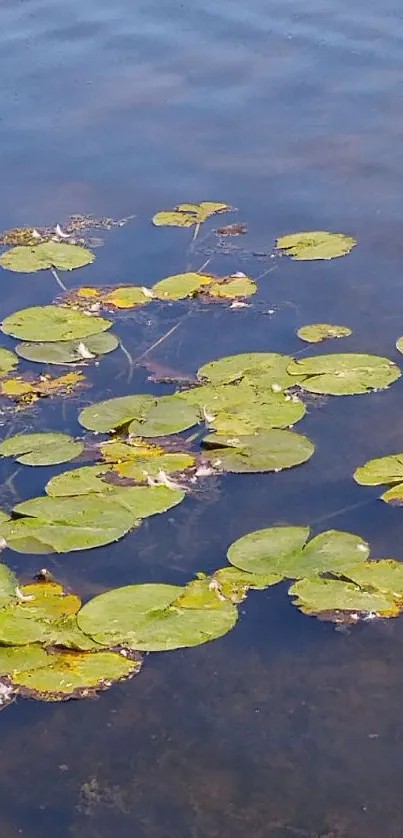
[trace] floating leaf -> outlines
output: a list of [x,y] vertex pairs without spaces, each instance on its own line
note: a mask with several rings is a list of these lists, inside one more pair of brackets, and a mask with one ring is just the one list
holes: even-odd
[[112,322],[99,317],[91,316],[69,308],[49,305],[47,306],[37,306],[23,309],[12,314],[3,321],[1,328],[4,333],[25,341],[43,342],[45,336],[47,342],[60,341],[67,341],[84,338],[105,331],[110,328]]
[[361,467],[357,468],[353,475],[356,482],[361,485],[374,486],[389,483],[395,483],[403,481],[403,453],[391,455],[370,460]]
[[232,209],[229,205],[223,203],[213,202],[202,202],[199,204],[180,204],[172,210],[158,212],[152,219],[155,226],[167,226],[190,227],[194,225],[202,223],[214,214],[226,212]]
[[374,560],[364,561],[348,569],[343,575],[362,588],[369,589],[375,589],[384,593],[389,593],[403,601],[403,563],[390,559]]
[[208,417],[209,424],[218,434],[231,435],[249,435],[272,428],[287,428],[302,419],[306,411],[305,405],[298,399],[286,399],[283,394],[272,394],[272,399],[265,404],[259,403],[257,399],[251,400],[248,405],[236,406],[220,411]]
[[234,603],[240,603],[245,599],[249,590],[262,590],[281,581],[283,577],[278,574],[258,574],[246,572],[241,570],[236,567],[225,567],[216,571],[209,583],[217,586],[222,596]]
[[399,338],[398,339],[396,342],[396,348],[397,348],[399,352],[403,354],[403,336]]
[[207,286],[213,283],[214,277],[210,275],[205,275],[192,272],[170,276],[160,281],[154,285],[152,289],[154,296],[158,299],[180,300],[185,298],[194,296],[196,293],[202,291]]
[[403,505],[403,482],[391,488],[381,495],[381,499],[386,502],[392,505],[399,506]]
[[48,701],[57,701],[90,696],[101,690],[108,689],[112,684],[132,676],[140,670],[141,664],[140,660],[132,660],[118,653],[107,651],[93,653],[89,652],[58,652],[50,654],[47,665],[26,671],[15,673],[10,677],[11,683],[17,693],[26,697]]
[[156,400],[153,396],[146,394],[113,398],[93,404],[81,411],[78,418],[81,425],[87,429],[99,432],[108,432],[119,428],[127,424],[136,417],[142,418],[150,407],[153,406]]
[[22,598],[9,604],[0,610],[0,644],[15,646],[38,642],[44,643],[50,641],[50,624],[57,624],[64,619],[76,614],[80,610],[81,602],[77,596],[70,594],[65,595],[62,587],[56,583],[39,581],[22,587],[20,595]]
[[213,467],[223,471],[240,473],[245,472],[254,472],[277,471],[300,464],[308,460],[314,452],[314,445],[308,438],[290,431],[280,430],[265,431],[252,436],[247,435],[236,438],[224,435],[214,434],[205,437],[202,444],[206,447],[205,455],[211,462]]
[[51,497],[35,498],[17,505],[14,510],[17,514],[29,516],[0,524],[0,535],[7,541],[7,546],[18,552],[29,553],[69,552],[74,550],[89,549],[107,544],[119,539],[136,524],[136,517],[119,502],[112,498],[100,496],[72,497],[56,499]]
[[119,644],[144,651],[161,651],[190,646],[198,645],[221,636],[229,631],[237,620],[237,611],[234,605],[228,601],[223,601],[215,608],[177,607],[176,602],[185,589],[169,585],[145,584],[116,589],[93,599],[80,611],[78,621],[80,628],[100,643],[107,645]]
[[130,478],[138,482],[147,482],[148,477],[157,478],[160,473],[171,474],[179,473],[195,466],[195,457],[189,454],[185,453],[168,452],[158,457],[153,456],[149,457],[139,458],[115,464],[112,470],[122,477]]
[[224,357],[208,363],[199,368],[197,373],[198,379],[202,381],[206,380],[215,385],[227,384],[238,381],[243,380],[260,388],[273,388],[277,392],[296,385],[297,381],[286,371],[293,360],[290,356],[283,355],[276,353],[242,353],[237,355]]
[[228,561],[240,569],[255,573],[278,573],[287,578],[297,578],[308,577],[327,572],[340,572],[346,570],[369,556],[369,546],[360,537],[350,533],[332,530],[320,534],[306,544],[310,528],[300,527],[272,527],[247,534],[232,544],[228,551]]
[[114,289],[106,294],[103,294],[100,298],[101,305],[112,306],[119,309],[132,309],[149,302],[153,295],[151,291],[147,289],[148,293],[145,293],[144,287],[130,286],[122,286]]
[[286,235],[278,238],[276,242],[276,248],[283,251],[294,260],[327,260],[346,255],[357,243],[356,239],[350,236],[340,233],[333,233],[325,231],[315,231],[311,232],[305,232]]
[[225,278],[222,280],[214,282],[205,289],[205,291],[209,297],[233,299],[240,298],[246,298],[256,293],[258,289],[255,281],[248,277],[230,277]]
[[52,658],[39,644],[33,644],[22,646],[0,646],[0,677],[7,675],[13,676],[19,673],[34,670],[50,665]]
[[297,334],[299,338],[309,343],[317,343],[327,339],[343,338],[352,334],[352,330],[348,327],[321,323],[304,326],[298,329]]
[[[0,610],[2,608],[16,599],[16,589],[18,585],[18,580],[14,573],[7,567],[3,564],[0,564]],[[4,523],[2,520],[0,526]]]
[[28,273],[55,267],[61,270],[70,270],[88,265],[94,261],[95,257],[93,253],[87,249],[77,245],[55,242],[47,242],[33,246],[17,246],[3,254],[0,260],[1,267],[14,271]]
[[100,451],[104,462],[117,463],[152,457],[158,458],[166,453],[163,448],[154,444],[141,439],[132,439],[127,442],[122,442],[115,440],[107,441],[100,444]]
[[34,343],[26,342],[18,344],[16,348],[17,355],[27,360],[44,364],[82,364],[98,356],[110,353],[119,346],[119,340],[113,333],[105,332],[89,336],[82,340]]
[[14,456],[19,463],[34,466],[57,464],[69,461],[83,452],[84,446],[82,442],[73,440],[69,435],[60,433],[38,433],[34,434],[20,434],[10,437],[0,444],[0,456]]
[[146,437],[159,437],[178,433],[192,427],[200,421],[199,413],[197,409],[185,404],[174,395],[155,398],[154,403],[150,405],[148,410],[144,411],[142,416],[133,420],[129,426],[129,434]]
[[7,350],[3,348],[0,348],[0,377],[6,375],[17,366],[19,362],[17,357],[14,352]]
[[37,379],[30,379],[19,376],[14,378],[10,378],[0,381],[0,394],[22,404],[29,405],[36,401],[38,398],[56,395],[60,396],[69,395],[76,387],[84,385],[86,380],[82,373],[75,372],[71,372],[57,378],[53,378],[48,375],[42,375]]
[[321,355],[292,361],[288,367],[288,374],[298,377],[301,387],[310,392],[333,395],[349,395],[366,393],[372,390],[384,389],[401,376],[400,369],[392,362],[386,358],[373,355],[350,353],[339,353],[341,354]]
[[348,582],[317,578],[311,579],[304,578],[293,584],[289,590],[289,595],[296,598],[293,602],[303,613],[338,622],[349,621],[356,622],[360,616],[369,613],[382,617],[393,617],[398,615],[401,609],[392,595],[378,591],[369,592],[363,590],[358,586]]

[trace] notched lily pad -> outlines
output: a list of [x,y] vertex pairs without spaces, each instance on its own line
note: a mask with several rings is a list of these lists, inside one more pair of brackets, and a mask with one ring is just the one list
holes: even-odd
[[362,466],[356,469],[353,476],[356,482],[361,485],[374,486],[389,483],[397,483],[403,481],[403,453],[396,454],[370,460]]
[[325,323],[318,323],[316,324],[307,325],[298,329],[297,334],[299,338],[309,343],[316,343],[321,342],[327,339],[338,339],[352,335],[352,330],[348,327],[337,325],[333,325]]
[[2,323],[1,329],[4,333],[25,341],[43,342],[45,336],[46,342],[61,341],[70,341],[76,339],[80,339],[103,332],[110,328],[112,322],[96,316],[90,316],[70,308],[50,305],[46,306],[36,306],[20,310],[7,317]]
[[390,593],[384,593],[380,591],[367,591],[354,584],[349,582],[318,578],[310,579],[304,578],[292,585],[289,590],[289,595],[296,598],[292,602],[305,614],[336,622],[358,622],[360,618],[364,618],[370,615],[386,618],[398,616],[402,608]]
[[152,223],[156,226],[168,226],[189,227],[200,224],[213,215],[233,210],[230,206],[224,203],[208,201],[197,204],[190,204],[186,203],[180,204],[172,210],[161,211],[154,215]]
[[88,652],[58,651],[53,653],[48,653],[47,665],[25,671],[15,672],[9,675],[9,680],[12,686],[19,695],[44,701],[59,701],[74,698],[86,698],[106,689],[119,681],[129,678],[138,673],[141,667],[141,660],[139,655],[136,659],[126,657],[121,654],[109,651]]
[[197,376],[200,381],[218,385],[226,384],[243,381],[261,389],[272,389],[275,393],[297,385],[297,380],[290,375],[287,370],[292,361],[292,357],[275,353],[268,353],[253,352],[223,357],[205,364],[198,369]]
[[333,233],[326,231],[313,231],[290,234],[278,238],[276,242],[276,248],[295,260],[327,260],[346,255],[357,243],[356,239],[345,234],[339,233]]
[[115,430],[129,423],[129,433],[134,436],[151,437],[156,437],[178,433],[191,427],[200,421],[198,409],[187,405],[175,395],[158,397],[144,394],[116,398],[94,404],[84,409],[79,416],[79,422],[86,428],[93,431],[106,432]]
[[96,256],[87,249],[77,245],[55,242],[46,242],[32,246],[18,246],[4,253],[0,259],[0,263],[2,267],[12,271],[29,273],[53,267],[62,270],[72,270],[92,263]]
[[36,466],[57,464],[69,461],[80,455],[84,449],[84,444],[80,441],[76,441],[67,434],[57,433],[37,433],[35,434],[18,434],[3,441],[0,445],[0,455],[4,457],[13,456],[19,462],[26,465]]
[[212,284],[215,278],[209,275],[191,272],[170,276],[158,282],[152,287],[152,291],[155,298],[162,300],[166,299],[173,300],[179,300],[191,297],[203,290],[208,286]]
[[119,345],[119,340],[115,335],[109,332],[105,332],[96,335],[92,335],[80,340],[45,342],[24,342],[17,345],[16,349],[17,355],[27,360],[44,364],[85,364],[99,356],[107,354],[115,350]]
[[307,437],[290,431],[282,430],[262,431],[254,435],[248,435],[236,437],[226,435],[212,434],[204,438],[203,443],[205,449],[204,453],[214,468],[220,471],[241,473],[246,472],[255,472],[278,471],[295,466],[307,461],[314,452],[314,445]]
[[241,277],[229,276],[213,282],[204,289],[204,293],[213,298],[233,299],[250,297],[257,292],[258,288],[256,282],[252,279],[246,276]]
[[309,392],[332,395],[350,395],[366,393],[375,390],[385,389],[401,376],[401,370],[389,359],[378,356],[352,353],[339,353],[341,354],[321,355],[292,361],[287,368],[289,375],[299,377],[299,385],[305,390]]
[[221,595],[235,604],[244,601],[249,590],[263,590],[282,581],[282,576],[276,573],[266,574],[259,574],[246,572],[241,570],[236,567],[224,567],[215,572],[210,581],[210,585],[217,586]]
[[17,367],[18,363],[19,363],[18,358],[15,353],[9,350],[3,349],[5,348],[0,348],[0,377],[7,375],[10,372]]

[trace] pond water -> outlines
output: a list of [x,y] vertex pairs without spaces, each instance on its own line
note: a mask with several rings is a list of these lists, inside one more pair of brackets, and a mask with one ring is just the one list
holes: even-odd
[[[294,332],[300,325],[320,321],[347,324],[355,331],[343,348],[400,359],[393,346],[401,332],[403,207],[398,184],[403,171],[401,99],[403,23],[398,4],[336,0],[331,5],[312,0],[303,5],[287,0],[192,0],[71,0],[67,5],[46,0],[3,0],[0,11],[2,70],[0,97],[2,177],[0,227],[55,224],[73,213],[137,217],[127,226],[109,231],[93,265],[67,277],[70,288],[83,283],[150,285],[165,276],[200,266],[212,255],[210,266],[217,273],[244,271],[256,277],[271,267],[267,257],[277,235],[297,230],[328,229],[353,234],[360,244],[346,259],[299,264],[285,259],[259,281],[259,291],[250,309],[194,306],[175,333],[149,355],[153,361],[187,374],[214,357],[250,350],[296,353],[302,346]],[[403,832],[400,774],[402,767],[403,619],[362,625],[344,634],[291,608],[283,585],[249,595],[237,627],[224,638],[197,648],[147,657],[141,675],[102,694],[99,700],[49,704],[21,700],[0,713],[0,833],[5,838],[109,838],[112,833],[122,838],[294,838],[400,838]],[[313,403],[301,428],[317,445],[315,457],[301,468],[279,474],[225,477],[110,547],[45,560],[52,573],[86,598],[115,586],[145,581],[187,582],[199,569],[208,572],[223,564],[227,545],[247,531],[279,523],[310,524],[315,532],[332,527],[354,531],[370,541],[374,555],[403,559],[403,512],[377,501],[378,491],[357,487],[350,475],[365,460],[403,449],[403,378],[385,393]],[[155,386],[142,366],[129,383],[127,360],[118,352],[106,358],[94,373],[92,389],[67,402],[50,401],[18,417],[18,428],[77,431],[79,405],[127,392],[173,392],[171,385]],[[224,200],[240,210],[231,220],[247,221],[249,232],[230,255],[211,253],[211,236],[189,251],[189,231],[153,228],[149,220],[156,211],[183,201]],[[155,315],[148,309],[119,321],[118,333],[136,358],[192,308],[178,303]],[[2,273],[1,318],[26,305],[49,303],[57,291],[49,272],[30,275]],[[22,499],[38,494],[55,469],[23,469],[14,481]],[[5,561],[27,577],[39,569],[42,557],[6,552]],[[3,482],[16,467],[2,464]]]

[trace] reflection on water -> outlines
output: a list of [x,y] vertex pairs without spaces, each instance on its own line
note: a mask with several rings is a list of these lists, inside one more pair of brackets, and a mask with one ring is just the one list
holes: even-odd
[[[245,252],[213,257],[212,271],[263,273],[268,264],[252,254],[270,252],[275,235],[300,229],[330,228],[357,236],[360,244],[347,259],[301,265],[284,260],[262,279],[255,307],[239,311],[195,305],[174,336],[152,354],[158,362],[185,373],[216,356],[249,350],[300,351],[296,328],[315,320],[348,324],[354,331],[347,349],[394,357],[394,341],[403,331],[400,309],[403,212],[399,186],[403,170],[401,96],[403,23],[397,4],[335,0],[331,7],[314,0],[302,6],[288,0],[220,0],[136,0],[71,0],[68,6],[43,0],[3,0],[0,11],[3,69],[0,95],[2,171],[1,230],[18,224],[51,224],[76,211],[120,217],[136,212],[134,223],[109,233],[94,265],[68,278],[69,284],[151,284],[170,273],[199,268],[211,253],[211,238],[188,253],[189,231],[153,229],[147,221],[155,211],[184,200],[224,200],[241,209],[235,220],[248,221],[249,231],[240,243]],[[94,700],[50,706],[21,701],[1,714],[0,833],[5,838],[109,838],[114,831],[121,838],[246,838],[402,838],[400,778],[401,767],[402,621],[362,626],[345,635],[292,609],[283,586],[250,595],[235,630],[227,637],[198,649],[147,657],[141,675]],[[316,455],[303,468],[279,475],[224,477],[114,546],[48,560],[49,569],[86,598],[111,587],[139,581],[187,582],[197,570],[211,571],[222,564],[228,544],[249,530],[277,523],[311,524],[315,532],[332,527],[349,529],[370,540],[375,556],[402,558],[402,512],[377,501],[378,490],[359,488],[350,477],[358,464],[402,448],[403,380],[386,392],[350,399],[312,401],[302,429],[318,445]],[[121,353],[113,353],[94,372],[92,388],[62,407],[53,401],[18,417],[14,432],[27,426],[78,433],[77,412],[81,403],[133,391],[171,392],[170,384],[158,389],[140,368],[132,379]],[[128,351],[136,358],[188,310],[180,304],[156,316],[150,308],[122,320],[119,329]],[[56,290],[47,274],[28,277],[3,273],[0,317],[26,304],[49,302]],[[23,469],[2,493],[7,503],[39,493],[54,469]],[[38,571],[38,557],[10,553],[5,559],[19,574]],[[1,481],[10,475],[9,463],[2,463]]]

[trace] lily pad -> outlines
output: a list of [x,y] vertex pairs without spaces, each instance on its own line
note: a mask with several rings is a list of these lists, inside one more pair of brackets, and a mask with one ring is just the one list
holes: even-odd
[[293,602],[303,613],[337,622],[342,622],[346,619],[355,622],[363,615],[364,616],[368,613],[382,617],[397,617],[401,610],[393,595],[379,591],[366,591],[349,582],[318,578],[310,579],[303,578],[292,585],[289,590],[289,595],[296,598]]
[[216,385],[227,384],[238,381],[244,380],[261,388],[273,388],[275,393],[296,385],[298,381],[289,374],[287,370],[293,359],[289,356],[282,355],[277,353],[256,353],[252,352],[223,357],[208,363],[199,368],[197,374],[199,381],[206,381]]
[[314,231],[289,234],[276,239],[276,248],[295,260],[327,260],[346,255],[357,243],[356,239],[345,234],[339,233],[333,233],[326,231]]
[[396,348],[397,348],[399,352],[403,354],[403,336],[400,336],[396,342]]
[[235,604],[243,601],[246,597],[249,590],[263,590],[282,581],[283,577],[281,575],[273,573],[269,574],[258,574],[246,572],[241,570],[236,567],[225,567],[216,571],[210,581],[210,584],[217,585],[221,595]]
[[50,624],[57,626],[59,622],[74,615],[79,611],[81,604],[80,598],[72,594],[65,594],[61,586],[51,582],[36,582],[21,588],[21,599],[15,600],[0,610],[0,645],[18,646],[38,642],[50,642]]
[[84,375],[80,372],[70,372],[62,376],[54,378],[49,375],[42,375],[36,379],[24,378],[21,376],[11,377],[0,381],[0,394],[26,406],[30,405],[42,397],[58,396],[60,397],[69,395],[76,388],[85,385],[86,381]]
[[[14,573],[4,564],[0,564],[0,609],[13,602],[16,601],[16,589],[18,585],[18,580]],[[0,525],[3,523],[3,520]]]
[[339,353],[341,354],[321,355],[292,361],[288,367],[288,373],[299,378],[299,383],[302,388],[310,392],[332,395],[350,395],[366,393],[372,390],[385,389],[401,376],[401,371],[393,362],[380,356],[350,353]]
[[241,406],[234,406],[225,410],[220,410],[215,414],[208,415],[208,425],[219,434],[232,435],[251,435],[261,431],[276,428],[287,428],[302,419],[306,412],[306,408],[302,401],[296,398],[288,398],[281,394],[272,394],[272,398],[264,404],[259,403],[257,398]]
[[129,434],[136,436],[141,436],[146,438],[159,437],[175,434],[184,431],[198,423],[200,420],[198,409],[186,404],[174,395],[170,396],[163,396],[156,398],[146,411],[144,411],[141,417],[133,419],[129,426]]
[[21,672],[26,672],[50,665],[51,661],[51,657],[41,645],[37,644],[22,646],[0,646],[0,677],[7,675],[13,676]]
[[116,288],[99,298],[102,305],[111,306],[120,309],[131,309],[148,303],[153,296],[152,291],[143,287],[131,286],[124,286]]
[[403,602],[403,563],[390,559],[373,560],[364,561],[348,569],[343,575],[356,584],[367,590],[375,589],[382,592],[391,594]]
[[346,532],[332,530],[320,534],[306,544],[310,528],[300,527],[272,527],[247,534],[230,546],[227,556],[230,563],[244,570],[255,573],[277,573],[288,578],[312,577],[318,574],[329,572],[341,572],[355,565],[369,556],[369,546],[359,536]]
[[162,447],[144,440],[140,439],[132,439],[126,442],[122,442],[113,439],[100,444],[100,452],[104,461],[110,463],[117,463],[126,462],[134,460],[153,457],[158,458],[166,453]]
[[119,345],[119,340],[114,334],[107,332],[91,335],[82,340],[77,340],[54,342],[24,342],[17,345],[16,349],[17,355],[27,360],[44,364],[83,364],[98,356],[107,354],[115,350]]
[[298,329],[297,334],[299,338],[309,343],[317,343],[329,339],[338,339],[352,335],[352,330],[348,327],[337,325],[319,323],[304,326]]
[[107,544],[117,540],[137,524],[135,515],[113,498],[87,496],[62,498],[58,499],[49,497],[35,498],[17,505],[14,510],[17,514],[28,516],[0,524],[0,534],[6,541],[8,547],[18,552],[31,553],[69,552],[74,550],[89,549]]
[[73,309],[49,305],[50,306],[37,306],[23,309],[12,314],[3,321],[1,328],[4,333],[26,341],[42,342],[45,337],[47,342],[69,341],[83,338],[106,331],[112,325],[111,321],[95,316],[89,316]]
[[370,460],[362,466],[356,469],[353,476],[356,482],[361,485],[374,486],[389,483],[397,483],[403,481],[403,453],[396,454]]
[[195,457],[187,453],[175,452],[170,453],[168,452],[159,457],[154,456],[135,459],[115,464],[113,469],[119,476],[129,478],[139,482],[147,482],[147,478],[157,478],[160,473],[171,474],[180,473],[195,466]]
[[217,298],[233,299],[242,298],[246,298],[256,293],[258,289],[256,282],[252,279],[248,277],[230,277],[225,278],[222,280],[214,282],[205,289],[205,293],[210,297]]
[[137,673],[141,666],[140,659],[132,660],[118,653],[108,651],[92,652],[81,652],[60,651],[53,653],[49,653],[49,660],[45,666],[41,666],[36,669],[14,673],[10,678],[12,685],[18,694],[28,697],[45,701],[59,701],[74,698],[84,698],[93,695],[102,690],[108,689],[112,684],[130,677]]
[[105,433],[119,428],[129,423],[136,417],[140,419],[144,417],[149,409],[154,405],[156,400],[153,396],[146,394],[133,395],[114,398],[92,404],[81,411],[78,418],[81,425],[89,430]]
[[207,286],[213,283],[215,277],[192,272],[170,276],[160,281],[153,286],[152,291],[155,298],[160,299],[179,300],[194,296],[198,292],[202,291]]
[[33,246],[17,246],[3,254],[0,260],[2,267],[13,271],[29,273],[54,267],[61,270],[70,270],[85,266],[93,262],[95,258],[94,254],[86,248],[72,244],[53,242],[46,242]]
[[226,435],[212,434],[204,438],[205,454],[215,468],[225,472],[254,472],[279,471],[306,462],[314,452],[314,445],[307,437],[290,431],[282,430],[273,430],[269,431],[262,431],[254,435],[234,437]]
[[7,350],[3,348],[0,348],[0,375],[1,377],[8,374],[11,371],[16,368],[19,362],[17,357],[14,352]]
[[69,435],[60,433],[38,433],[34,434],[19,434],[3,441],[0,445],[0,455],[5,457],[12,456],[16,458],[17,462],[27,465],[35,466],[57,464],[69,461],[80,455],[84,449],[84,444],[79,441],[74,441]]
[[192,204],[186,203],[180,204],[172,210],[158,212],[153,218],[153,224],[156,226],[167,226],[190,227],[194,225],[202,223],[214,214],[230,211],[232,209],[228,204],[217,202],[202,202],[199,204]]
[[78,621],[80,628],[98,642],[108,645],[120,644],[143,651],[161,651],[198,645],[221,636],[229,631],[235,624],[237,617],[237,610],[233,604],[225,600],[215,608],[178,607],[175,602],[185,589],[167,585],[147,584],[130,586],[112,591],[95,598],[85,605],[79,614]]

